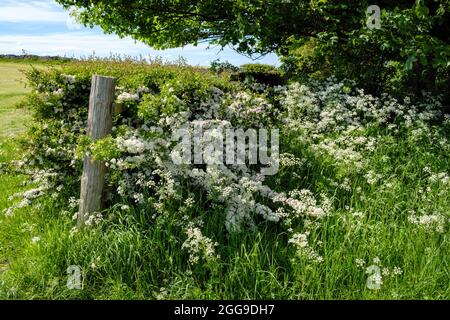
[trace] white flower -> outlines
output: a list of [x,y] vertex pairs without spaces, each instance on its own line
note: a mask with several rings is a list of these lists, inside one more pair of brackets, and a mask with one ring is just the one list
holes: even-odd
[[394,267],[392,273],[394,275],[401,275],[403,273],[402,269],[398,267]]
[[425,215],[420,215],[420,216],[413,214],[408,217],[408,221],[411,223],[423,228],[424,229],[428,231],[433,231],[433,230],[439,233],[444,233],[445,231],[446,220],[444,215],[437,213],[433,213],[435,214]]
[[192,265],[198,263],[201,257],[207,260],[213,259],[216,257],[214,247],[218,245],[218,243],[213,243],[213,241],[202,234],[201,230],[197,227],[189,227],[185,230],[188,237],[186,241],[183,243],[182,248],[187,250],[190,254],[189,261]]
[[139,94],[123,92],[117,98],[117,102],[120,103],[130,102],[135,101],[140,101]]
[[292,237],[288,242],[293,244],[297,247],[301,248],[305,248],[308,245],[307,234],[297,233],[292,236]]
[[76,82],[76,76],[72,75],[62,74],[62,76],[64,80],[64,82],[71,84],[77,83]]
[[357,266],[361,268],[365,265],[365,260],[363,259],[357,258],[355,261]]
[[33,244],[37,244],[41,239],[40,237],[36,236],[32,238],[31,241]]

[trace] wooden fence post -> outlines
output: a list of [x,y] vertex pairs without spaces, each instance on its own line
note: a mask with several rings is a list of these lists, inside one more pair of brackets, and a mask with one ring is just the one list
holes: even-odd
[[[89,104],[89,108],[87,134],[95,141],[104,137],[111,133],[112,127],[112,116],[115,93],[115,78],[106,77],[94,75],[92,81]],[[81,181],[80,204],[78,218],[78,225],[83,226],[90,215],[100,211],[102,208],[102,196],[104,185],[104,178],[106,170],[106,165],[102,162],[96,161],[88,157],[84,158],[84,166]]]

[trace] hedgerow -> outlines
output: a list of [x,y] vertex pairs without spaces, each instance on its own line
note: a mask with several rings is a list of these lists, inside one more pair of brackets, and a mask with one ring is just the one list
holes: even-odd
[[[25,142],[26,153],[24,159],[12,163],[15,169],[28,174],[32,189],[12,197],[19,199],[4,214],[11,217],[22,208],[41,208],[55,232],[63,230],[59,241],[42,245],[35,239],[41,260],[38,265],[47,270],[50,278],[64,272],[68,265],[81,265],[90,289],[78,294],[96,297],[107,296],[107,287],[121,286],[114,290],[124,297],[175,298],[180,297],[251,297],[256,298],[301,297],[306,286],[306,296],[327,296],[318,294],[320,283],[330,281],[335,286],[345,286],[346,280],[339,277],[329,279],[326,272],[343,251],[350,255],[345,243],[341,249],[329,236],[331,230],[346,239],[378,234],[384,218],[379,201],[389,201],[402,226],[415,233],[426,234],[433,246],[444,242],[448,229],[448,168],[445,164],[449,149],[448,135],[449,123],[438,97],[430,96],[423,102],[399,101],[386,95],[377,98],[367,94],[348,83],[329,79],[324,82],[257,87],[244,83],[232,82],[227,74],[219,75],[193,67],[130,62],[89,61],[68,64],[50,71],[34,70],[28,74],[33,91],[28,101],[35,119]],[[176,164],[173,160],[179,158],[172,135],[179,129],[190,131],[200,123],[204,129],[243,128],[280,128],[281,140],[278,174],[266,177],[261,174],[262,165],[226,165],[206,161],[202,164]],[[87,113],[91,78],[94,73],[117,77],[116,102],[125,110],[114,117],[112,135],[93,143],[86,135]],[[82,161],[85,155],[105,162],[108,168],[106,188],[108,193],[104,211],[91,213],[87,222],[88,228],[79,229],[71,218],[77,215]],[[380,252],[386,253],[382,264],[378,257],[373,261],[385,271],[375,282],[380,285],[393,288],[408,266],[400,249],[408,245],[401,233],[396,239],[401,245],[392,257],[390,251],[366,240],[355,252],[357,259],[348,263],[350,272],[363,284],[364,266]],[[419,156],[414,171],[402,163],[410,152]],[[406,202],[409,193],[422,191],[415,204]],[[75,294],[60,286],[56,289],[63,296]],[[424,163],[430,153],[422,151],[432,149],[433,162]],[[226,274],[230,275],[223,284],[216,281]],[[42,288],[37,285],[32,291],[42,295]],[[316,279],[314,283],[306,280],[308,273]],[[244,272],[246,285],[238,285]],[[254,282],[260,291],[250,293]],[[438,271],[435,275],[445,278],[445,272]],[[251,260],[246,267],[242,257]],[[410,181],[418,181],[418,185],[410,186]]]

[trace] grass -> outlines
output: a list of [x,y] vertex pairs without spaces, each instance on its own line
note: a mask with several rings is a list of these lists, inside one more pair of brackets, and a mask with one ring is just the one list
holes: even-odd
[[[28,92],[19,86],[17,80],[21,79],[21,75],[16,65],[3,62],[0,66],[0,74],[5,75],[0,78],[0,161],[6,161],[11,160],[12,155],[17,151],[12,143],[8,143],[6,137],[11,134],[11,130],[14,132],[21,132],[24,128],[23,123],[24,117],[24,112],[16,110],[15,105]],[[21,189],[19,185],[23,178],[2,174],[1,173],[0,178],[2,182],[0,185],[0,211],[8,207],[8,198],[11,193]],[[7,252],[8,250],[5,246],[5,242],[2,241],[2,245],[0,249],[0,273],[4,272],[9,265],[9,261]]]
[[1,62],[0,65],[0,138],[4,139],[10,136],[15,136],[21,133],[25,130],[26,126],[25,124],[31,120],[25,109],[16,108],[17,103],[23,99],[29,91],[29,89],[25,87],[24,77],[21,70],[29,67],[26,63],[8,62]]
[[[25,97],[29,93],[30,89],[26,87],[25,77],[22,71],[31,68],[27,61],[6,61],[2,60],[0,63],[0,163],[10,161],[19,157],[21,153],[19,141],[21,135],[26,131],[27,125],[31,122],[31,117],[26,109],[22,108],[18,105]],[[9,196],[13,194],[24,190],[22,183],[25,177],[14,175],[0,173],[0,211],[2,211],[10,206]],[[21,246],[21,242],[11,238],[11,235],[14,228],[9,228],[1,232],[0,237],[2,241],[0,248],[0,273],[6,270],[12,257],[17,255],[17,251]],[[40,64],[34,65],[41,68]]]
[[[110,218],[99,227],[72,234],[73,221],[66,201],[55,199],[50,195],[40,200],[38,207],[20,209],[11,217],[4,216],[1,212],[10,205],[8,197],[22,189],[23,177],[2,174],[0,188],[0,298],[45,299],[348,299],[450,299],[450,250],[448,229],[443,233],[422,229],[408,221],[409,210],[446,213],[450,213],[450,193],[447,185],[429,185],[423,171],[423,166],[429,166],[434,172],[449,171],[448,150],[425,138],[419,141],[412,140],[410,131],[395,138],[378,131],[382,141],[369,159],[371,168],[385,177],[387,181],[370,185],[362,178],[352,179],[351,191],[338,190],[330,186],[329,179],[339,179],[329,159],[321,159],[309,153],[300,140],[290,136],[283,150],[308,159],[309,166],[295,168],[296,178],[291,171],[280,173],[278,184],[286,189],[303,188],[335,194],[336,204],[332,214],[324,219],[311,233],[310,239],[324,259],[323,263],[312,263],[297,257],[285,234],[281,233],[273,224],[261,222],[256,230],[234,235],[225,233],[222,215],[215,212],[204,212],[201,205],[195,206],[191,214],[204,217],[205,224],[202,230],[205,235],[221,243],[218,252],[220,259],[193,266],[187,264],[187,253],[180,248],[186,237],[181,228],[177,211],[152,219],[153,212],[111,209]],[[25,111],[15,109],[13,105],[27,93],[20,83],[11,80],[20,76],[18,70],[24,65],[3,63],[0,66],[0,79],[5,85],[0,92],[1,119],[2,123],[0,134],[1,147],[0,162],[16,158],[21,153],[17,141],[10,138],[12,132],[16,138],[29,120]],[[379,265],[380,269],[400,267],[403,274],[383,277],[383,286],[377,291],[367,287],[368,275],[364,269],[371,265]],[[81,266],[84,290],[71,290],[66,285],[68,278],[67,268],[72,265]],[[356,259],[364,259],[365,267],[358,267]],[[364,214],[356,217],[346,206]],[[424,195],[423,191],[428,185],[431,189]],[[40,241],[31,241],[38,236]],[[373,262],[378,257],[381,262]]]

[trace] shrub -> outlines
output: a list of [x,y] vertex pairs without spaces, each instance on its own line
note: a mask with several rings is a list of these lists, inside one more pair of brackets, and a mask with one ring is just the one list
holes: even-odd
[[255,82],[261,84],[272,86],[282,85],[286,83],[286,79],[281,71],[275,67],[270,65],[260,64],[246,64],[241,66],[240,70],[232,75],[232,80],[239,81],[246,83],[251,84]]
[[319,32],[316,36],[295,38],[291,39],[282,58],[283,68],[293,77],[304,80],[310,76],[316,79],[324,80],[333,75],[340,80],[349,79],[356,81],[357,86],[376,96],[386,92],[399,99],[406,95],[419,99],[423,98],[422,91],[443,95],[444,99],[443,109],[449,110],[450,102],[450,54],[450,47],[448,33],[449,1],[413,1],[409,3],[385,2],[379,4],[381,11],[381,29],[368,29],[365,23],[360,23],[358,28],[350,32],[340,31]]
[[210,70],[215,73],[217,73],[219,74],[223,72],[235,72],[239,70],[239,67],[237,67],[227,61],[223,62],[220,62],[220,59],[218,59],[211,62]]
[[[194,219],[202,219],[214,211],[230,232],[242,230],[264,220],[276,222],[290,215],[288,226],[301,222],[303,216],[319,217],[327,211],[311,194],[295,193],[289,195],[275,191],[263,184],[259,171],[260,165],[223,165],[208,162],[209,155],[204,155],[205,163],[201,165],[192,164],[174,165],[173,160],[180,156],[174,148],[179,141],[173,139],[173,134],[179,130],[190,130],[200,124],[204,130],[219,130],[236,127],[244,129],[264,127],[268,129],[276,123],[280,112],[265,94],[252,93],[238,84],[230,84],[227,79],[194,68],[165,65],[150,65],[132,62],[118,63],[103,61],[67,64],[61,69],[45,71],[34,69],[28,75],[34,91],[29,100],[36,120],[27,143],[28,153],[21,163],[22,167],[34,170],[35,175],[46,181],[46,191],[64,187],[64,197],[77,197],[81,173],[81,161],[85,155],[106,161],[109,171],[107,178],[108,188],[116,192],[110,194],[109,206],[125,205],[155,212],[155,216],[165,217],[168,213],[177,215],[180,210],[187,210],[184,198],[191,197],[202,214]],[[116,100],[126,110],[114,119],[112,135],[93,144],[85,136],[91,74],[100,74],[118,77]],[[193,228],[193,222],[187,221],[185,227]],[[250,70],[269,67],[245,67]],[[307,199],[308,205],[303,205],[303,198]],[[268,74],[277,74],[272,69]],[[91,223],[96,223],[98,216]]]

